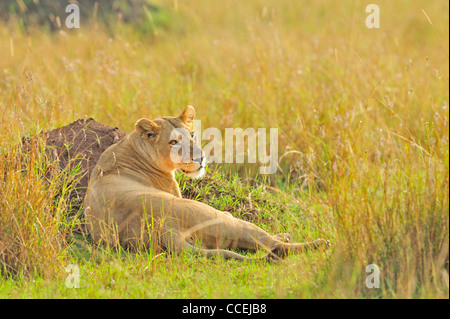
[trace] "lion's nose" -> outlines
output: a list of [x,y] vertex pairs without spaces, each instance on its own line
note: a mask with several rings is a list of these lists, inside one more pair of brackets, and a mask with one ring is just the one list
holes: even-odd
[[200,164],[203,163],[204,157],[203,155],[201,158],[197,158],[192,161],[198,163]]

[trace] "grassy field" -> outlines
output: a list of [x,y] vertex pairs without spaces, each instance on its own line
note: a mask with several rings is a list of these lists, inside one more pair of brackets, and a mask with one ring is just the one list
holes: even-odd
[[[0,132],[1,136],[0,187],[0,298],[89,298],[93,297],[162,298],[449,298],[449,15],[448,1],[378,1],[381,22],[379,30],[366,28],[365,1],[217,1],[152,1],[160,9],[157,14],[145,9],[150,26],[145,32],[120,22],[107,29],[102,23],[81,21],[80,29],[50,31],[36,26],[26,30],[18,23],[0,22]],[[194,105],[203,127],[279,128],[279,171],[271,176],[257,176],[255,166],[231,164],[211,166],[205,180],[195,182],[178,175],[181,188],[199,200],[252,221],[272,233],[289,232],[296,242],[326,237],[334,244],[329,251],[290,257],[277,264],[227,262],[189,256],[168,256],[148,251],[133,253],[97,247],[77,231],[83,221],[65,200],[77,171],[63,172],[49,183],[42,178],[51,164],[36,150],[23,162],[17,146],[22,137],[65,125],[79,118],[93,117],[99,122],[131,132],[136,119],[179,114],[187,104]],[[376,264],[381,272],[380,288],[366,288],[366,265]],[[77,265],[80,273],[80,289],[66,288],[67,265]]]

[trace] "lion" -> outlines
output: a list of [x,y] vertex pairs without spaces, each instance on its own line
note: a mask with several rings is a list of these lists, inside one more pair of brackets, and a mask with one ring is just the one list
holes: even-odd
[[[182,198],[174,173],[178,170],[193,178],[200,178],[205,172],[205,156],[192,129],[196,109],[189,105],[178,117],[164,117],[153,120],[142,118],[135,123],[135,129],[120,141],[103,152],[92,172],[84,203],[86,220],[92,240],[97,243],[102,242],[115,247],[121,246],[126,248],[151,247],[161,249],[171,254],[186,251],[208,257],[220,256],[226,259],[243,260],[276,260],[284,258],[292,253],[297,253],[329,247],[329,242],[323,239],[302,243],[290,243],[290,235],[282,234],[273,236],[254,224],[234,217],[230,213],[221,211],[201,202]],[[229,250],[234,249],[256,251],[261,248],[267,251],[267,255],[261,258],[248,257]],[[184,146],[190,155],[182,160]]]

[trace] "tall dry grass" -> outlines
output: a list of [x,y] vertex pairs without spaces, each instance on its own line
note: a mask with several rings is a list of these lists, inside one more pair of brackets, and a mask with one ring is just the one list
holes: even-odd
[[[176,114],[188,103],[195,106],[203,127],[279,127],[279,154],[295,151],[285,156],[280,164],[284,171],[272,178],[272,186],[288,189],[307,207],[314,207],[319,203],[330,208],[318,213],[320,221],[331,225],[334,248],[320,278],[319,296],[361,297],[448,297],[449,140],[448,129],[449,122],[448,3],[444,1],[378,1],[381,11],[381,28],[376,30],[365,28],[365,3],[353,1],[336,2],[314,1],[305,4],[293,1],[225,1],[213,6],[207,1],[180,2],[161,1],[174,22],[171,29],[160,29],[151,37],[144,37],[126,25],[118,26],[113,37],[100,26],[83,25],[79,30],[65,30],[52,34],[37,29],[28,34],[17,28],[3,25],[0,29],[0,70],[3,74],[0,87],[2,149],[11,152],[11,143],[27,132],[66,124],[80,117],[92,117],[101,122],[129,132],[137,118]],[[63,211],[63,206],[53,206],[37,175],[15,175],[10,178],[39,193],[35,198],[44,211]],[[16,204],[3,204],[2,211],[13,211],[17,206],[29,211],[27,192],[9,187],[2,203],[17,200]],[[382,289],[365,289],[365,267],[373,262],[381,268]],[[57,253],[58,239],[51,237],[47,251]],[[56,236],[54,220],[48,221],[51,236]],[[15,225],[9,213],[4,225]],[[9,164],[2,164],[3,172],[10,171]]]
[[25,138],[17,144],[2,145],[2,160],[0,164],[0,176],[2,176],[0,191],[0,276],[28,277],[33,276],[51,276],[63,266],[63,261],[67,254],[68,243],[66,237],[73,227],[67,217],[71,211],[68,196],[74,181],[78,177],[77,172],[78,168],[74,168],[71,172],[59,170],[58,163],[48,158],[44,148],[45,144],[40,136],[35,136],[31,138]]

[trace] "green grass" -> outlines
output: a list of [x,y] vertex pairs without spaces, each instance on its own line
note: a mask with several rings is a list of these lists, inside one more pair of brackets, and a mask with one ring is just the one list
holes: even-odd
[[[72,233],[78,227],[61,222],[57,222],[66,233],[66,243],[64,263],[58,263],[59,268],[53,269],[49,280],[44,278],[43,274],[47,273],[44,265],[34,275],[18,274],[1,282],[0,289],[4,297],[71,298],[75,297],[92,298],[102,297],[149,298],[283,298],[304,296],[311,297],[314,291],[304,291],[305,286],[317,272],[317,262],[326,263],[327,255],[310,253],[302,256],[293,256],[288,263],[270,264],[259,262],[249,262],[225,261],[221,259],[212,260],[187,254],[179,256],[171,256],[150,250],[137,253],[120,250],[110,250],[93,245],[90,240],[78,232]],[[200,194],[199,199],[217,208],[226,207],[238,217],[247,218],[239,213],[251,210],[254,215],[251,221],[273,233],[289,232],[296,241],[311,240],[319,235],[330,238],[330,233],[324,234],[327,225],[314,225],[309,214],[293,203],[283,194],[248,185],[236,175],[230,178],[218,169],[213,172],[209,171],[205,179],[192,182],[180,174],[178,178],[186,197],[192,196],[193,189]],[[77,265],[80,270],[80,289],[70,289],[66,287],[66,279],[69,274],[64,268],[71,263]],[[213,192],[225,200],[218,200],[213,196],[209,197]],[[265,252],[258,252],[257,256],[262,256]],[[239,253],[251,255],[243,250]],[[289,264],[289,271],[283,268]],[[251,204],[248,199],[250,194]]]
[[[154,1],[163,8],[163,25],[173,25],[168,28],[154,24],[152,37],[130,26],[118,23],[113,29],[85,24],[78,30],[51,33],[37,27],[26,32],[19,25],[0,23],[0,133],[1,137],[0,186],[0,297],[167,297],[348,298],[449,298],[448,259],[449,227],[449,51],[448,42],[449,26],[447,1],[379,1],[381,29],[365,28],[365,4],[357,1],[313,1],[307,5],[294,1],[225,1],[213,6],[205,0],[186,2],[176,1]],[[36,150],[25,167],[16,146],[21,138],[86,117],[129,132],[138,118],[177,115],[188,104],[194,105],[203,127],[279,128],[280,171],[268,177],[257,176],[255,166],[230,164],[212,168],[205,180],[192,181],[178,175],[184,194],[255,223],[272,233],[289,232],[296,242],[326,236],[334,244],[329,252],[290,257],[276,265],[228,262],[186,256],[159,256],[150,251],[135,254],[96,247],[78,233],[82,220],[73,217],[70,205],[63,199],[76,172],[62,172],[66,180],[54,173],[48,181],[44,178],[52,165]],[[366,265],[376,263],[381,271],[381,289],[366,289]],[[81,276],[81,289],[66,289],[66,266],[78,264]]]
[[66,274],[62,268],[62,275],[46,280],[39,278],[35,281],[15,280],[6,280],[2,282],[1,288],[4,293],[1,297],[26,298],[31,296],[41,298],[198,298],[295,298],[302,297],[309,298],[319,293],[318,289],[310,286],[315,279],[311,278],[318,271],[314,261],[317,257],[311,256],[295,257],[289,263],[289,268],[285,269],[282,264],[276,266],[251,263],[226,262],[222,260],[213,261],[202,258],[194,258],[187,256],[180,256],[169,259],[162,256],[153,258],[144,254],[125,256],[111,256],[102,260],[101,265],[91,262],[86,262],[80,265],[80,289],[70,289],[65,286]]
[[[277,264],[270,264],[262,262],[242,262],[191,256],[187,254],[172,256],[149,250],[136,253],[122,250],[111,250],[94,245],[83,235],[76,231],[77,227],[58,222],[67,233],[64,263],[57,263],[60,267],[52,270],[52,277],[45,279],[45,264],[33,275],[19,273],[2,281],[0,287],[3,297],[72,298],[76,297],[91,298],[115,298],[119,297],[130,298],[275,298],[312,297],[317,289],[312,287],[304,288],[316,278],[318,270],[317,264],[327,264],[327,255],[310,253],[290,258],[289,262],[283,261]],[[301,241],[313,239],[320,235],[331,239],[332,233],[324,234],[328,225],[317,225],[312,222],[312,216],[290,201],[285,194],[272,193],[262,188],[246,185],[236,176],[228,179],[226,174],[218,170],[209,173],[204,180],[198,180],[191,183],[182,176],[178,176],[187,198],[191,193],[186,188],[195,189],[201,195],[200,199],[213,206],[218,208],[224,205],[238,217],[246,218],[240,215],[239,210],[248,211],[242,202],[251,193],[252,207],[259,212],[252,221],[273,233],[290,232],[294,240]],[[79,289],[66,288],[66,267],[71,264],[78,265],[80,273]],[[244,197],[240,200],[219,201],[212,195],[209,201],[205,198],[213,192],[225,198]],[[282,211],[282,216],[277,219],[276,210]],[[258,252],[256,256],[262,256],[265,252]],[[241,254],[252,254],[241,250]]]

